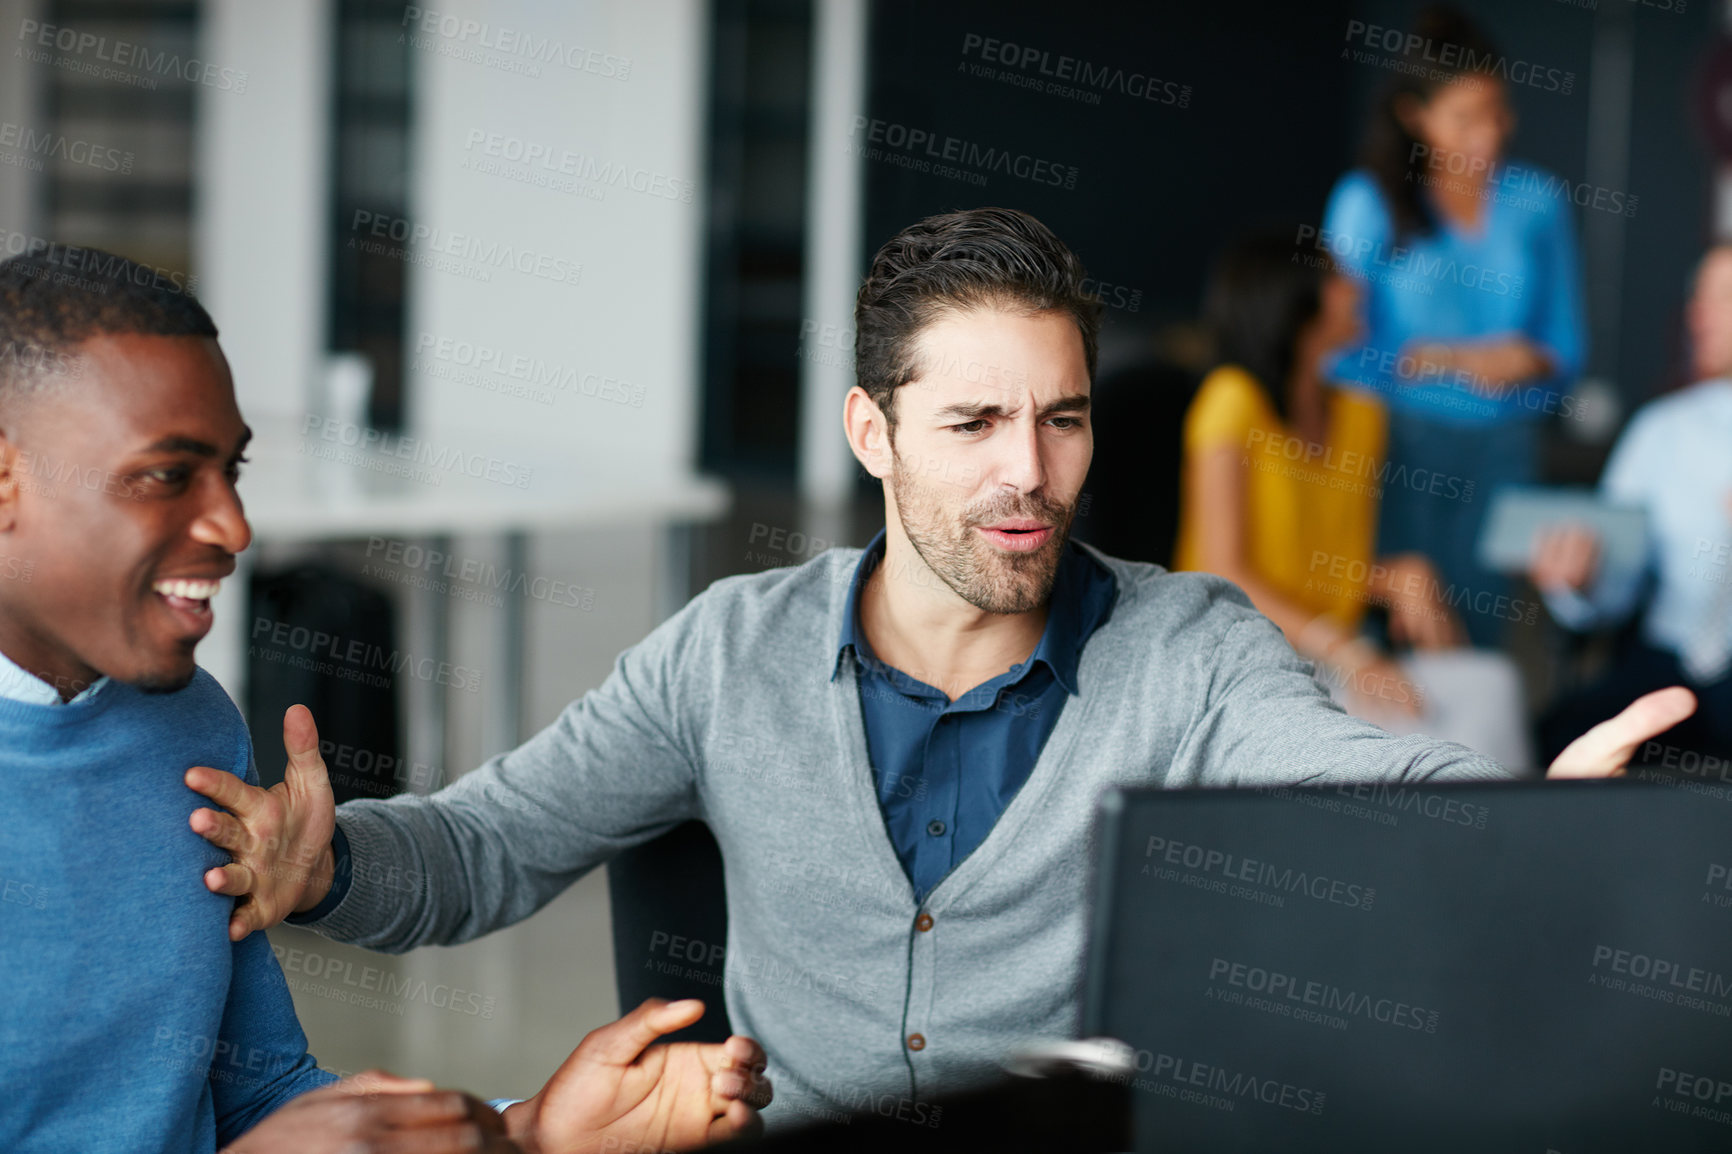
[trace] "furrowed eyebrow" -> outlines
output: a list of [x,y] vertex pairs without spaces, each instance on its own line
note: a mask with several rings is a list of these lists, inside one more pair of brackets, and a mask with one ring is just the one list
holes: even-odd
[[947,405],[936,412],[939,417],[959,417],[965,420],[971,420],[989,416],[996,417],[1006,415],[1007,411],[1003,406],[995,403],[964,403]]
[[[988,417],[1003,417],[1010,411],[998,403],[972,403],[964,402],[945,406],[936,412],[937,417],[957,417],[966,421]],[[1090,407],[1090,398],[1084,394],[1071,394],[1057,399],[1038,410],[1041,418],[1057,413],[1074,412],[1087,412]]]

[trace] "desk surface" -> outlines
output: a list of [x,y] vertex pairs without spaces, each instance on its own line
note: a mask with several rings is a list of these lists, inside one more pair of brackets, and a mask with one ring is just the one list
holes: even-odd
[[[520,533],[638,525],[649,527],[714,519],[726,511],[733,497],[725,482],[694,474],[654,475],[640,462],[559,454],[545,449],[470,451],[455,437],[400,438],[377,435],[370,446],[351,425],[345,435],[325,439],[319,426],[306,433],[307,422],[267,421],[256,424],[239,490],[256,542],[268,544],[362,538],[378,535],[425,537],[471,533]],[[243,678],[246,642],[245,576],[257,549],[242,556],[242,570],[217,594],[215,627],[200,646],[199,660],[239,701]]]
[[258,427],[239,489],[256,538],[269,541],[328,540],[388,533],[408,536],[548,530],[715,518],[727,509],[732,495],[724,482],[695,474],[655,475],[641,462],[561,454],[542,448],[475,450],[453,438],[398,436],[326,427],[303,433],[303,424],[284,422]]

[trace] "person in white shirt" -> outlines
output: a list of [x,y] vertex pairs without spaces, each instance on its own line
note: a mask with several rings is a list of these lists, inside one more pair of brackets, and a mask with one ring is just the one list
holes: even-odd
[[1601,495],[1608,502],[1645,508],[1649,521],[1649,548],[1644,564],[1635,567],[1606,564],[1597,536],[1584,526],[1560,525],[1539,536],[1530,573],[1555,619],[1574,631],[1617,625],[1641,608],[1640,629],[1621,645],[1608,671],[1595,683],[1557,703],[1540,722],[1541,762],[1599,721],[1603,702],[1624,701],[1651,688],[1684,683],[1696,693],[1701,706],[1694,716],[1645,745],[1641,760],[1690,772],[1717,774],[1732,780],[1732,566],[1732,243],[1712,247],[1700,264],[1686,314],[1692,349],[1692,384],[1644,405],[1621,435],[1599,482]]

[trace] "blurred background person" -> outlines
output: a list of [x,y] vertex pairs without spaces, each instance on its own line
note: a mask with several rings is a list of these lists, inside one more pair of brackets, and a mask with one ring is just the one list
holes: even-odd
[[1600,494],[1610,503],[1643,508],[1648,515],[1649,550],[1640,567],[1604,564],[1600,540],[1590,528],[1560,525],[1537,540],[1531,576],[1556,620],[1575,631],[1619,625],[1641,608],[1640,629],[1625,632],[1606,671],[1597,681],[1556,703],[1540,721],[1540,744],[1547,750],[1558,749],[1592,726],[1595,704],[1667,684],[1685,684],[1699,696],[1698,714],[1660,738],[1660,750],[1645,760],[1677,766],[1685,750],[1723,758],[1732,757],[1732,644],[1732,520],[1732,244],[1713,247],[1701,262],[1687,309],[1692,384],[1641,408],[1621,435],[1600,480]]
[[[1366,337],[1337,362],[1336,375],[1377,388],[1388,400],[1390,481],[1383,495],[1379,538],[1385,551],[1428,555],[1448,586],[1493,598],[1508,592],[1507,578],[1476,563],[1475,546],[1489,500],[1498,486],[1535,480],[1540,422],[1550,393],[1567,389],[1582,365],[1584,340],[1577,253],[1567,204],[1549,173],[1503,158],[1516,121],[1497,64],[1504,59],[1472,23],[1453,9],[1438,6],[1421,13],[1414,30],[1424,43],[1424,66],[1394,74],[1377,104],[1364,139],[1359,167],[1339,180],[1329,198],[1319,245],[1336,256],[1365,286]],[[1503,623],[1497,616],[1468,610],[1463,622],[1474,645],[1497,645]]]
[[[1360,335],[1357,283],[1324,258],[1293,259],[1292,230],[1250,236],[1231,247],[1218,263],[1205,299],[1205,316],[1217,339],[1218,365],[1204,380],[1185,419],[1183,495],[1174,568],[1212,571],[1235,582],[1283,631],[1296,650],[1319,665],[1325,682],[1348,712],[1397,732],[1424,732],[1468,745],[1509,766],[1526,769],[1531,760],[1524,743],[1519,676],[1503,656],[1462,649],[1466,637],[1430,563],[1420,553],[1379,554],[1375,536],[1386,418],[1381,400],[1367,392],[1330,386],[1320,371],[1331,355]],[[1417,652],[1404,663],[1359,632],[1367,607],[1386,607],[1390,639]]]

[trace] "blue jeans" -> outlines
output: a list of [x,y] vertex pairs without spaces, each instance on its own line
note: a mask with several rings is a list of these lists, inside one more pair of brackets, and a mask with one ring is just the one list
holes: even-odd
[[1382,490],[1377,552],[1380,557],[1415,551],[1426,556],[1437,570],[1445,592],[1475,647],[1498,647],[1508,617],[1509,578],[1478,565],[1475,548],[1491,496],[1502,485],[1533,483],[1536,471],[1538,422],[1521,418],[1484,426],[1460,426],[1393,410],[1389,414],[1388,464]]

